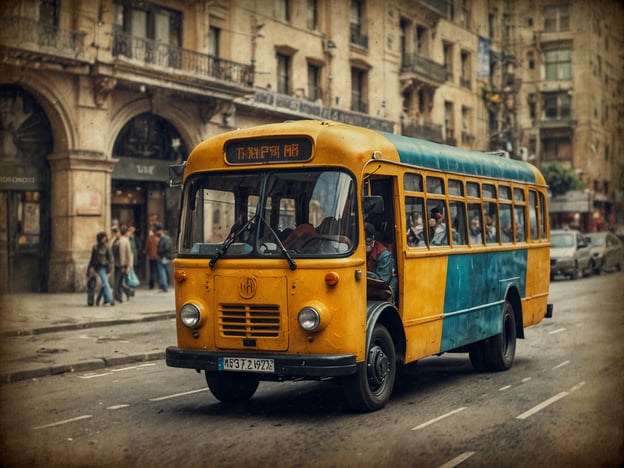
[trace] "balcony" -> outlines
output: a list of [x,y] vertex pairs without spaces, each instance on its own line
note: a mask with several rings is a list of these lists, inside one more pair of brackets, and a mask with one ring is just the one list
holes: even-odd
[[182,71],[191,75],[222,80],[233,84],[251,88],[254,82],[254,71],[252,66],[231,61],[166,44],[161,42],[134,36],[116,30],[114,34],[113,57],[125,57],[145,65],[151,65],[163,68],[169,68]]
[[401,71],[401,78],[403,79],[408,78],[417,79],[426,83],[439,85],[445,82],[447,78],[447,71],[445,66],[427,58],[421,56],[417,54],[411,55],[404,55],[402,60]]
[[362,33],[360,26],[352,23],[350,26],[350,43],[361,47],[368,50],[368,36]]
[[401,121],[401,131],[402,135],[423,139],[439,143],[443,143],[442,126],[434,123],[422,117],[415,117],[413,118],[403,118]]
[[539,128],[543,130],[552,129],[572,129],[575,125],[575,120],[570,117],[562,117],[558,118],[545,118],[539,121]]
[[64,66],[89,63],[93,60],[84,52],[84,42],[86,33],[61,29],[51,25],[41,23],[31,18],[6,16],[0,19],[0,42],[4,48],[12,49],[9,56],[29,62],[60,64]]

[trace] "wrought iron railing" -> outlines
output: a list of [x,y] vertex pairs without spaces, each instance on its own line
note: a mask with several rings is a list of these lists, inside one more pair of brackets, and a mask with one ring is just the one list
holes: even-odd
[[443,142],[442,131],[442,125],[434,123],[422,117],[417,117],[413,118],[404,118],[401,120],[402,134],[407,136],[424,139],[440,143]]
[[428,78],[441,83],[445,82],[447,78],[447,71],[444,65],[417,54],[407,54],[403,56],[401,70],[402,73],[415,73],[420,74]]
[[254,72],[252,66],[227,60],[153,40],[145,38],[133,36],[120,31],[115,31],[114,36],[113,56],[117,57],[122,56],[144,63],[161,67],[178,69],[196,75],[219,79],[251,88],[254,82]]
[[47,48],[54,49],[65,56],[69,55],[74,57],[84,53],[84,41],[86,33],[61,29],[55,26],[41,23],[33,19],[24,17],[7,16],[0,19],[0,38],[4,44],[15,44],[22,48],[28,49],[31,44],[43,48]]

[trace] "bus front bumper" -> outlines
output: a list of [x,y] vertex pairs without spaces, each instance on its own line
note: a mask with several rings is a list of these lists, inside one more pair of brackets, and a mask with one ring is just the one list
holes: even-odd
[[274,360],[274,373],[258,373],[259,378],[275,380],[303,378],[314,379],[351,375],[355,374],[357,370],[356,355],[321,355],[299,354],[286,355],[278,354],[259,354],[207,351],[182,349],[175,347],[167,347],[166,352],[166,364],[171,367],[185,368],[209,371],[219,371],[219,360],[223,358],[241,358],[239,357]]

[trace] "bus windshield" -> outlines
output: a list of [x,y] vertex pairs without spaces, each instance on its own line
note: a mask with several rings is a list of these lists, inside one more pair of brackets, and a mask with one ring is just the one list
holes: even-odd
[[207,173],[194,176],[186,183],[183,198],[179,247],[179,255],[210,257],[314,257],[343,256],[349,254],[357,237],[355,208],[355,182],[351,175],[341,170],[329,169],[309,170],[303,171],[261,171],[238,173]]

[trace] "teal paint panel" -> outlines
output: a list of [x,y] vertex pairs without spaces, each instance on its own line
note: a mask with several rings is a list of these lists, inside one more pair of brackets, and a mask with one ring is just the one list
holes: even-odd
[[445,295],[441,351],[447,351],[500,333],[502,306],[508,287],[513,284],[524,298],[526,289],[527,249],[473,254],[449,255]]
[[509,159],[494,155],[440,144],[428,141],[383,132],[379,132],[389,140],[395,147],[399,155],[401,162],[420,167],[434,169],[446,172],[511,180],[525,182],[536,182],[535,173],[530,165],[521,161]]

